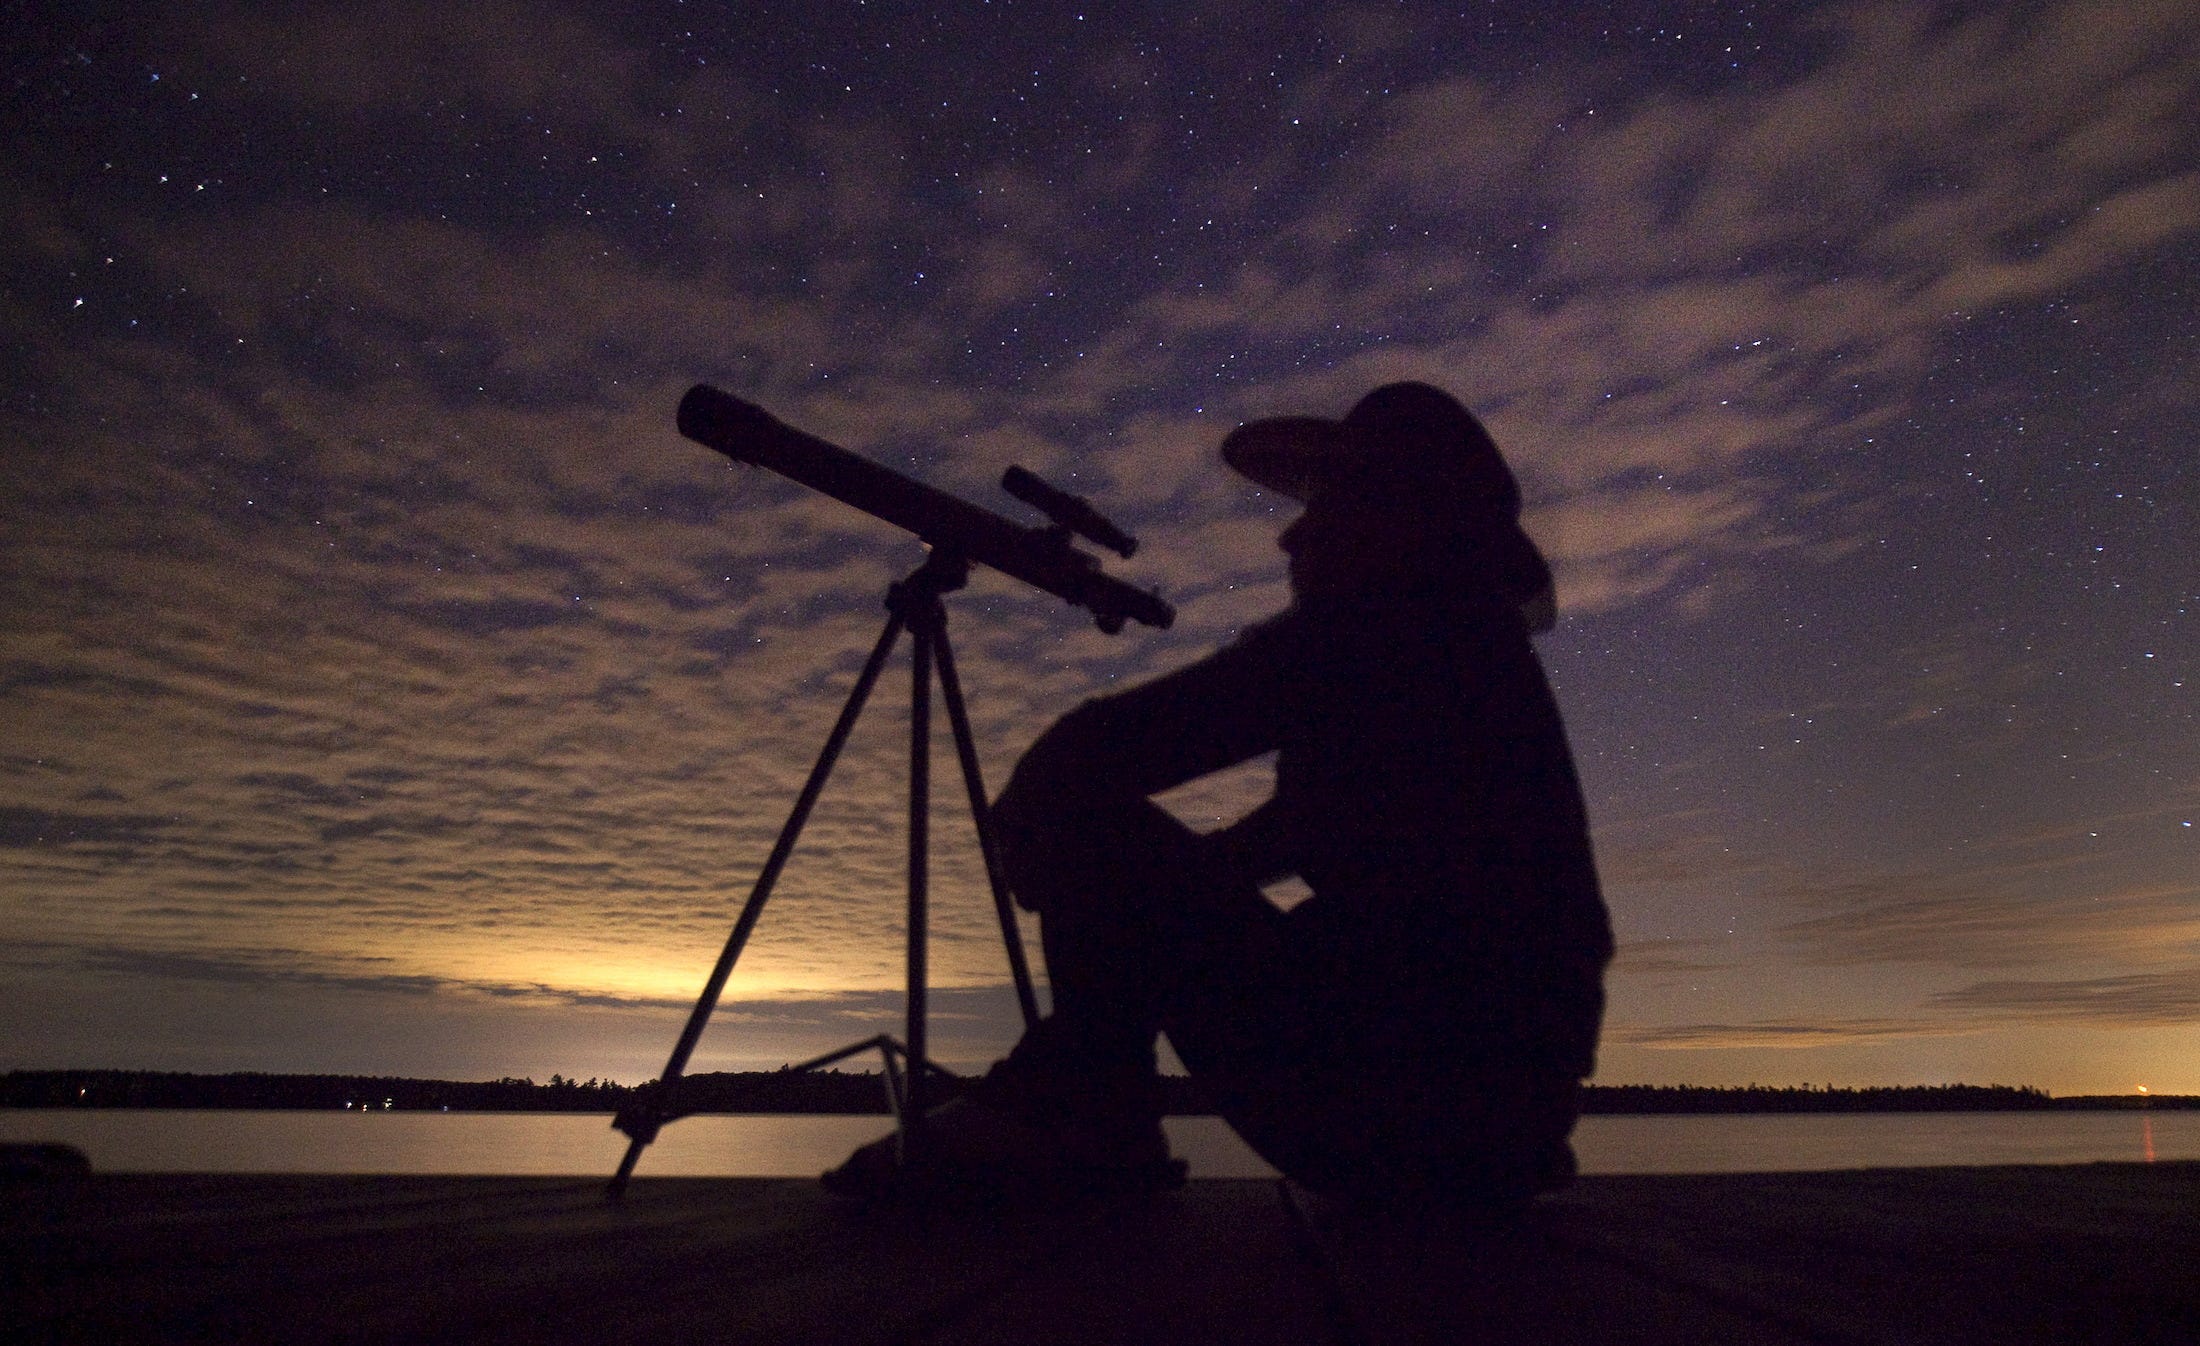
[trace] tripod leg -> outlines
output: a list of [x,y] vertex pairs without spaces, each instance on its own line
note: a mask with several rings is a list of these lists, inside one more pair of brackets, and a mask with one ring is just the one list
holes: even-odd
[[624,1109],[613,1124],[632,1138],[608,1194],[614,1200],[621,1196],[642,1149],[655,1139],[678,1081],[716,1005],[733,968],[868,697],[905,624],[904,616],[894,611],[869,656],[743,908],[655,1088]]
[[1016,917],[998,855],[990,820],[988,799],[951,650],[943,621],[936,638],[937,662],[943,697],[951,724],[969,799],[969,805],[1002,934],[1023,1020],[1027,1029],[1037,1023],[1039,1016],[1033,984]]
[[927,1104],[926,1073],[927,1054],[926,969],[928,910],[928,827],[930,731],[930,688],[934,647],[944,613],[934,597],[929,610],[914,619],[914,673],[910,714],[911,750],[909,778],[907,962],[905,1106],[900,1133],[903,1163],[913,1163],[921,1129],[914,1124],[924,1116]]

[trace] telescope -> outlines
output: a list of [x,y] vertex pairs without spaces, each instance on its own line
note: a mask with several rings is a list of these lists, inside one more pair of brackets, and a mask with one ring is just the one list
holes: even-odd
[[1039,1020],[1036,996],[989,819],[990,805],[948,635],[942,595],[963,587],[971,561],[985,564],[1089,610],[1100,628],[1113,635],[1129,620],[1166,629],[1175,611],[1157,596],[1101,574],[1098,559],[1070,545],[1074,534],[1129,557],[1136,544],[1082,499],[1056,489],[1019,467],[1008,470],[1003,488],[1049,516],[1045,527],[1025,527],[778,421],[763,409],[704,384],[685,394],[676,413],[680,433],[739,462],[765,467],[914,533],[931,549],[922,566],[887,589],[888,619],[749,894],[660,1077],[631,1097],[612,1122],[630,1141],[607,1195],[622,1195],[642,1151],[666,1123],[690,1112],[679,1091],[688,1062],[881,670],[903,634],[914,637],[910,717],[906,1035],[901,1042],[884,1033],[792,1068],[815,1070],[874,1047],[882,1054],[889,1105],[900,1121],[901,1158],[906,1165],[922,1150],[921,1132],[910,1123],[924,1116],[932,1077],[950,1074],[927,1057],[927,943],[931,692],[936,677],[949,720],[1018,1004],[1027,1028]]
[[1008,469],[1003,487],[1049,515],[1050,527],[1025,526],[787,425],[762,408],[702,383],[686,392],[677,411],[677,425],[681,434],[740,462],[764,467],[909,531],[936,550],[991,567],[1090,611],[1099,629],[1113,635],[1130,619],[1160,629],[1172,625],[1175,610],[1154,592],[1140,590],[1101,572],[1097,558],[1069,544],[1072,533],[1128,556],[1136,544],[1081,499],[1050,486],[1019,466]]

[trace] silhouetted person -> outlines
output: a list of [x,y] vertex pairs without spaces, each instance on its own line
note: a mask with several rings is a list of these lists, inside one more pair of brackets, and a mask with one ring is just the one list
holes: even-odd
[[[1317,1190],[1372,1200],[1506,1205],[1568,1181],[1579,1081],[1591,1072],[1611,943],[1578,784],[1557,708],[1528,637],[1552,620],[1551,572],[1518,523],[1519,491],[1492,440],[1464,406],[1425,383],[1379,387],[1340,421],[1293,417],[1246,424],[1225,439],[1223,459],[1256,482],[1307,504],[1279,541],[1290,560],[1293,605],[1205,660],[1132,690],[1088,702],[1053,725],[1026,753],[992,812],[1013,892],[1040,917],[1054,1008],[968,1096],[928,1119],[920,1148],[934,1180],[1139,1186],[1178,1180],[1159,1127],[1155,1034],[1162,1031],[1226,1119],[1270,1163]],[[1149,801],[1154,793],[1274,750],[1274,796],[1235,825],[1200,836]],[[844,1193],[880,1192],[899,1180],[891,1138],[861,1150],[826,1182]],[[1261,884],[1297,874],[1314,894],[1286,914],[1262,896]]]

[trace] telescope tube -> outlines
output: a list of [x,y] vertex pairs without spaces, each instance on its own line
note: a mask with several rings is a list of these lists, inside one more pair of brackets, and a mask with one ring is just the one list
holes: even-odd
[[1118,631],[1126,618],[1163,629],[1172,624],[1175,610],[1159,597],[1101,573],[1097,559],[1069,545],[1060,534],[1038,527],[1025,527],[785,424],[760,407],[700,383],[684,394],[676,414],[679,433],[740,462],[764,467],[907,530],[934,547],[994,568],[1090,611],[1103,631]]

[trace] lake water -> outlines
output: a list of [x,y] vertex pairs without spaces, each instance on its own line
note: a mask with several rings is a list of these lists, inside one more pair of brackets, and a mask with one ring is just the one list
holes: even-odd
[[[0,1109],[0,1141],[64,1141],[82,1149],[101,1171],[610,1175],[627,1143],[601,1114],[584,1114]],[[2200,1111],[2120,1112],[1587,1117],[1574,1138],[1584,1173],[1734,1172],[1996,1164],[2043,1164],[2200,1159]],[[709,1115],[675,1121],[643,1155],[637,1173],[644,1176],[809,1176],[837,1163],[854,1147],[889,1130],[886,1117]],[[1199,1177],[1262,1177],[1273,1173],[1217,1118],[1171,1118],[1166,1124],[1176,1151]]]

